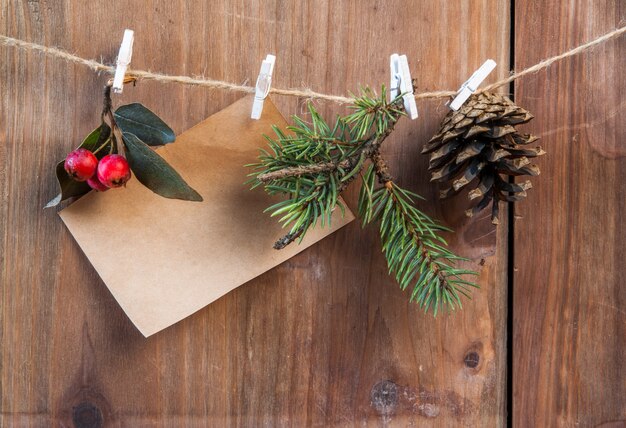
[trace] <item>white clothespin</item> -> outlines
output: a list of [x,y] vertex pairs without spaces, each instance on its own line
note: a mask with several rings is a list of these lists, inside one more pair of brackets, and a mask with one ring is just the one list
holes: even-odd
[[117,60],[117,65],[113,81],[112,88],[114,93],[122,94],[124,83],[124,78],[127,68],[131,61],[134,38],[134,31],[132,30],[126,29],[124,33],[123,40],[119,52]]
[[399,94],[403,94],[404,107],[409,117],[413,120],[418,117],[418,112],[413,91],[413,86],[407,59],[406,55],[391,54],[390,59],[390,69],[391,73],[390,92],[390,100],[395,99]]
[[263,60],[257,80],[255,88],[255,96],[252,109],[251,118],[256,120],[260,119],[265,99],[270,92],[272,76],[276,58],[274,55],[268,54],[265,60]]
[[477,89],[482,82],[493,70],[496,66],[496,61],[489,59],[483,63],[479,69],[475,71],[469,79],[462,85],[453,101],[447,106],[456,112]]

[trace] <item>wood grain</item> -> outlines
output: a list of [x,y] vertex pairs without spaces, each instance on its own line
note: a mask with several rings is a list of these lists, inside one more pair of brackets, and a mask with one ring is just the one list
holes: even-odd
[[[513,366],[513,402],[514,424],[518,426],[578,426],[593,427],[618,421],[615,426],[626,425],[626,269],[626,190],[623,184],[626,179],[626,124],[621,114],[626,94],[626,39],[622,37],[515,83],[515,96],[518,103],[536,116],[526,128],[539,136],[548,154],[538,161],[543,173],[534,182],[527,201],[516,208],[515,243]],[[516,2],[515,67],[520,69],[623,25],[626,19],[626,9],[622,1],[582,1]]]
[[[146,340],[134,329],[56,215],[40,208],[56,193],[52,167],[97,124],[104,76],[35,54],[0,47],[0,197],[2,281],[0,315],[0,426],[265,426],[338,425],[503,426],[505,416],[506,223],[496,232],[485,218],[468,221],[458,214],[466,201],[455,200],[442,205],[436,200],[438,190],[428,184],[427,159],[419,154],[422,143],[435,132],[447,109],[442,102],[419,102],[420,120],[400,124],[384,151],[399,182],[427,198],[421,207],[458,230],[451,240],[454,250],[473,259],[470,266],[481,270],[481,288],[460,312],[434,319],[418,310],[387,274],[376,231],[353,224],[277,268],[238,289],[184,321]],[[237,82],[253,82],[267,52],[278,55],[274,84],[281,87],[308,86],[327,93],[346,94],[364,84],[388,83],[388,55],[397,51],[407,54],[420,90],[455,89],[488,56],[501,64],[491,80],[507,75],[509,52],[509,2],[504,0],[387,2],[309,1],[125,2],[1,1],[0,32],[8,35],[113,62],[125,26],[135,29],[134,67],[174,74],[200,75]],[[124,92],[117,102],[144,102],[179,133],[234,101],[238,95],[146,81]],[[284,114],[304,113],[304,100],[276,98]],[[325,116],[345,112],[340,105],[319,105]],[[351,188],[346,199],[354,208],[357,190]]]

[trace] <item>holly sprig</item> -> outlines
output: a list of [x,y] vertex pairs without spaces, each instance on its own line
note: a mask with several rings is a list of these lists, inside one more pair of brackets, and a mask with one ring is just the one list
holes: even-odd
[[[117,154],[125,158],[135,177],[145,186],[162,197],[192,201],[202,201],[201,195],[196,191],[161,157],[153,149],[175,142],[175,135],[172,129],[158,116],[140,103],[124,104],[113,111],[111,96],[111,82],[105,86],[103,109],[101,115],[101,124],[90,133],[77,148],[88,150],[100,161],[107,155]],[[92,187],[85,181],[78,181],[67,172],[64,159],[58,163],[55,170],[60,189],[59,194],[47,204],[45,208],[54,207],[63,201],[81,196],[91,191]],[[126,79],[125,83],[131,82],[135,79]]]
[[309,103],[310,123],[297,116],[293,117],[293,125],[287,127],[289,134],[275,127],[275,138],[267,137],[269,148],[261,150],[259,162],[249,165],[254,171],[251,175],[252,188],[262,186],[269,195],[286,195],[284,199],[267,208],[290,232],[274,243],[274,248],[281,249],[297,240],[301,242],[309,230],[319,224],[330,225],[333,211],[338,207],[343,213],[345,209],[339,196],[358,176],[362,177],[358,211],[364,226],[374,222],[379,223],[382,248],[389,269],[403,290],[411,287],[410,300],[416,302],[426,311],[432,310],[434,314],[444,308],[453,309],[462,305],[461,296],[470,297],[470,290],[478,285],[466,279],[466,275],[477,275],[474,271],[456,267],[456,262],[468,260],[450,251],[441,233],[450,230],[428,216],[415,206],[416,201],[422,198],[398,185],[392,177],[380,151],[382,144],[393,131],[397,122],[405,114],[401,95],[388,103],[384,86],[379,97],[366,87],[349,108],[354,112],[344,117],[339,116],[331,127]]

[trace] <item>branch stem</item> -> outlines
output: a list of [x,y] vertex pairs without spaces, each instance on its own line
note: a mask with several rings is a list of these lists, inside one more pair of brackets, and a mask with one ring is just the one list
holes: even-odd
[[279,250],[284,248],[291,243],[300,237],[305,229],[304,225],[299,228],[299,229],[292,233],[287,234],[275,242],[273,246],[274,249]]
[[117,149],[117,153],[126,158],[125,149],[121,133],[115,121],[112,109],[111,86],[107,84],[104,89],[104,95],[103,110],[101,115],[102,121],[102,130],[107,124],[111,130],[112,148],[114,147]]
[[282,179],[290,177],[296,177],[309,174],[315,174],[323,172],[332,171],[336,170],[338,168],[346,168],[349,164],[349,160],[347,159],[339,163],[331,162],[321,162],[317,164],[283,168],[279,170],[257,175],[258,180],[264,183],[271,182],[269,181]]
[[379,183],[385,185],[393,181],[393,178],[389,172],[389,168],[385,160],[381,156],[379,151],[374,152],[371,157],[374,168],[379,180]]

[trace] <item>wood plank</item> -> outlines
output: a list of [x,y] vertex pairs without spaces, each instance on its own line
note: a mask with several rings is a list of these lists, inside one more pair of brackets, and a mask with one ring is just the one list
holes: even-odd
[[[238,289],[188,319],[146,340],[134,329],[56,215],[40,208],[56,193],[51,168],[98,122],[101,88],[105,79],[87,70],[30,53],[0,47],[1,116],[0,121],[0,203],[2,277],[0,319],[0,426],[78,425],[101,420],[108,426],[305,425],[389,424],[431,426],[502,426],[505,409],[506,223],[495,232],[484,218],[468,222],[460,215],[463,199],[441,204],[436,199],[437,189],[428,184],[427,158],[420,155],[421,144],[434,133],[447,110],[443,102],[420,102],[420,120],[401,124],[384,151],[400,183],[428,198],[420,207],[458,229],[451,241],[455,251],[472,258],[471,267],[481,269],[481,289],[462,311],[433,319],[416,308],[387,274],[376,230],[353,224],[272,271]],[[261,59],[270,51],[278,56],[274,84],[281,87],[309,86],[318,91],[340,94],[358,90],[359,85],[388,83],[388,55],[397,50],[407,54],[420,91],[456,88],[488,56],[500,63],[499,77],[506,75],[509,52],[509,1],[500,0],[448,2],[347,2],[229,2],[111,1],[106,3],[56,2],[18,2],[2,0],[1,33],[48,45],[62,47],[84,57],[113,61],[125,25],[136,31],[133,67],[175,74],[200,75],[236,82],[254,83]],[[143,102],[168,121],[178,133],[238,99],[238,94],[143,81],[125,92],[118,102]],[[284,114],[303,113],[304,100],[276,98]],[[345,107],[320,103],[324,115],[345,113]],[[356,188],[347,193],[348,204],[355,207]],[[440,30],[453,25],[455,32]]]
[[[549,153],[538,161],[543,174],[535,179],[528,200],[517,206],[515,228],[513,412],[515,426],[602,426],[606,423],[626,420],[626,289],[623,284],[626,279],[626,227],[626,190],[623,185],[626,175],[626,123],[620,115],[626,93],[626,38],[622,37],[517,82],[515,88],[515,99],[537,117],[525,129],[542,137],[542,145]],[[626,18],[624,3],[619,1],[581,1],[516,2],[515,45],[516,69],[520,70],[541,60],[595,38],[623,24]]]

